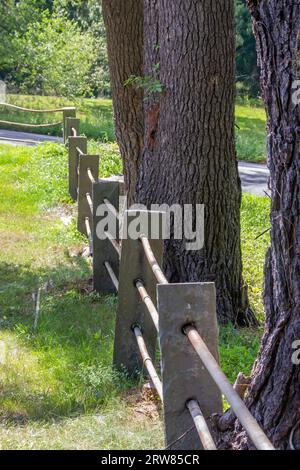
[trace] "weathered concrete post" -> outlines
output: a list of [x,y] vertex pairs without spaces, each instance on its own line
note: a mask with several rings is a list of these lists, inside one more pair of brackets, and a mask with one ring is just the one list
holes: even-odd
[[[101,179],[93,184],[92,194],[93,204],[93,277],[94,289],[99,293],[107,294],[116,292],[115,287],[107,273],[104,263],[108,262],[112,268],[117,278],[119,273],[119,254],[116,249],[119,244],[119,204],[120,184],[117,178],[113,178]],[[107,236],[111,236],[116,241],[112,243]],[[111,206],[105,204],[105,200],[110,202]],[[108,219],[111,223],[107,224]]]
[[153,322],[135,286],[137,279],[142,281],[155,305],[156,303],[156,281],[151,268],[145,256],[142,244],[138,238],[131,238],[137,228],[139,236],[144,233],[148,236],[152,250],[158,262],[162,267],[163,259],[163,238],[165,218],[165,214],[161,212],[140,211],[131,210],[124,212],[122,242],[122,250],[119,274],[119,299],[115,333],[114,350],[114,357],[113,361],[116,368],[120,370],[126,370],[130,376],[138,375],[143,369],[143,364],[132,327],[139,324],[150,355],[154,362],[157,342],[157,332]]
[[66,118],[70,117],[72,118],[76,118],[76,108],[74,107],[65,107],[63,110],[63,131],[64,143],[68,142],[67,141],[66,124]]
[[[221,394],[200,360],[182,329],[186,325],[191,324],[195,326],[215,358],[219,360],[218,347],[218,329],[216,315],[216,300],[215,287],[213,283],[192,283],[188,284],[170,284],[157,286],[162,374],[164,405],[165,439],[166,446],[169,446],[193,426],[193,421],[186,405],[187,401],[191,399],[197,400],[205,418],[214,413],[222,413],[222,403]],[[194,429],[170,448],[174,450],[196,450],[202,448],[196,429]]]
[[[92,197],[92,188],[93,180],[96,181],[98,180],[99,168],[99,155],[79,155],[79,176],[78,180],[79,184],[78,199],[78,216],[77,227],[78,231],[88,236],[91,242],[93,216]],[[87,229],[87,220],[91,231],[90,234]],[[92,177],[92,181],[89,175],[89,172]]]
[[67,143],[70,137],[73,136],[72,129],[75,129],[76,133],[76,136],[78,136],[80,132],[80,119],[77,118],[67,117],[65,120],[66,134],[65,143]]
[[86,154],[87,152],[87,137],[79,137],[69,137],[69,150],[68,148],[69,156],[69,191],[70,195],[75,202],[78,197],[78,181],[79,159],[79,153]]

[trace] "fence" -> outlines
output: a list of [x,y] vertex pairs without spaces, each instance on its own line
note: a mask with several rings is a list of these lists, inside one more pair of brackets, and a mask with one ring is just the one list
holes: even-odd
[[[41,113],[62,112],[64,120],[60,123],[37,125],[0,121],[0,123],[29,128],[40,128],[63,123],[64,141],[68,144],[69,160],[69,192],[74,201],[78,200],[78,230],[88,237],[93,261],[93,278],[95,290],[100,293],[118,292],[118,308],[115,332],[113,363],[116,368],[134,376],[146,370],[163,404],[166,448],[175,450],[213,450],[217,448],[211,433],[209,418],[214,413],[222,414],[222,394],[226,397],[234,414],[241,423],[255,447],[261,450],[274,450],[273,446],[245,405],[241,397],[230,383],[219,366],[218,341],[218,330],[216,318],[216,298],[214,283],[196,283],[170,284],[162,271],[165,213],[159,212],[128,210],[120,211],[119,201],[123,191],[122,178],[99,179],[99,155],[88,155],[87,150],[87,138],[79,135],[79,123],[75,108],[64,108],[52,110],[35,110],[4,104],[4,106],[26,112]],[[128,237],[130,225],[138,218],[139,233],[137,237]],[[159,337],[161,372],[160,376],[154,367]],[[106,212],[110,214],[115,223],[113,230],[106,229]],[[119,232],[122,224],[123,237]]]
[[0,120],[0,125],[15,127],[27,130],[38,130],[53,127],[59,126],[63,126],[63,134],[65,144],[70,131],[67,127],[67,118],[76,118],[76,107],[66,107],[55,109],[48,110],[46,109],[42,110],[30,109],[6,103],[1,103],[1,106],[6,108],[15,110],[27,113],[42,114],[47,113],[62,113],[62,121],[52,123],[38,124],[30,124],[11,121]]
[[[161,268],[163,261],[163,239],[165,215],[161,212],[126,210],[120,212],[119,197],[123,192],[123,181],[119,178],[99,179],[99,155],[87,155],[87,139],[79,135],[79,121],[68,116],[66,123],[69,153],[69,191],[73,199],[78,201],[78,230],[88,237],[93,258],[93,277],[95,290],[100,293],[118,292],[118,308],[115,332],[113,363],[116,368],[134,376],[146,370],[163,404],[166,449],[190,450],[201,449],[212,450],[217,448],[210,430],[209,417],[215,413],[222,413],[222,393],[227,400],[232,411],[244,428],[255,447],[261,450],[274,450],[272,444],[249,411],[235,388],[231,385],[219,366],[218,341],[218,330],[216,316],[216,298],[214,283],[199,283],[169,284]],[[112,215],[117,229],[111,234],[105,226],[105,213]],[[130,226],[138,217],[139,233],[135,239],[125,236],[129,231]],[[158,342],[160,347],[161,375],[155,369]],[[123,237],[119,234],[120,224],[123,230]]]

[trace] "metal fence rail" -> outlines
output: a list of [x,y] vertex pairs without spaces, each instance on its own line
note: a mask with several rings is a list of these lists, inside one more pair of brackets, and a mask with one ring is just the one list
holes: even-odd
[[[256,448],[262,450],[274,450],[272,444],[220,368],[218,361],[218,333],[217,328],[214,283],[202,283],[170,284],[161,268],[163,260],[163,230],[159,231],[159,238],[148,238],[143,223],[153,224],[152,213],[148,211],[126,211],[123,218],[119,211],[120,182],[116,179],[99,179],[99,156],[88,155],[86,138],[78,135],[78,122],[70,116],[66,121],[67,136],[69,145],[69,186],[72,197],[78,200],[78,229],[88,237],[92,246],[94,287],[98,292],[106,293],[118,292],[118,309],[115,332],[114,366],[121,370],[127,369],[129,375],[137,375],[145,369],[163,404],[164,414],[166,449],[198,449],[213,450],[217,448],[211,433],[208,419],[213,413],[222,414],[221,392],[227,398],[233,412],[244,428]],[[128,227],[137,214],[143,215],[138,239],[123,237],[120,243],[119,225],[122,221],[124,233],[128,233]],[[103,212],[110,213],[117,227],[115,234],[105,227]],[[158,334],[161,352],[161,378],[154,366]],[[164,214],[156,213],[159,226],[163,226]]]
[[[14,105],[7,103],[0,103],[0,107],[11,109],[25,113],[38,114],[62,113],[63,117],[62,121],[39,124],[34,124],[14,121],[0,120],[0,125],[14,127],[19,127],[25,129],[45,129],[51,127],[63,126],[63,131],[64,141],[67,142],[67,135],[70,134],[67,128],[67,119],[72,118],[76,120],[76,107],[65,107],[53,109],[32,109]],[[74,131],[76,132],[76,125],[75,123]]]
[[147,347],[145,342],[141,331],[139,327],[133,325],[133,331],[135,335],[143,362],[148,372],[152,382],[161,400],[163,401],[162,383],[157,373],[152,360],[148,352]]
[[156,329],[158,333],[159,329],[159,318],[157,310],[142,281],[138,280],[135,285],[140,295],[141,299],[144,303],[151,317]]
[[109,262],[105,261],[104,264],[105,267],[115,287],[118,292],[119,289],[119,283],[118,279],[113,270]]
[[191,400],[187,402],[187,408],[188,408],[195,425],[197,431],[202,444],[205,450],[217,450],[217,448],[213,438],[208,427],[205,419],[197,401],[195,400]]
[[1,107],[5,107],[21,111],[29,113],[54,113],[63,112],[67,110],[72,110],[76,108],[72,107],[65,107],[54,109],[34,109],[22,107],[8,103],[0,103],[0,104]]
[[[186,334],[189,340],[209,373],[228,401],[231,406],[233,411],[243,426],[256,448],[260,450],[275,450],[270,441],[260,427],[255,419],[251,414],[243,401],[239,396],[230,383],[198,332],[193,325],[186,326],[182,325],[184,334]],[[145,235],[141,235],[141,239],[146,257],[159,283],[166,284],[168,283],[151,249],[149,241]],[[195,404],[199,405],[193,400],[193,406],[188,407],[195,422]],[[197,414],[197,420],[198,426],[200,421],[200,407]]]
[[143,234],[139,237],[142,243],[144,249],[145,255],[157,280],[158,284],[167,284],[168,282],[154,255],[149,242],[148,238],[144,235]]
[[232,410],[243,426],[251,440],[258,450],[274,450],[274,448],[270,441],[260,427],[255,419],[251,414],[243,401],[234,389],[205,344],[198,331],[192,326],[186,326],[183,330],[211,376],[224,395],[231,406]]

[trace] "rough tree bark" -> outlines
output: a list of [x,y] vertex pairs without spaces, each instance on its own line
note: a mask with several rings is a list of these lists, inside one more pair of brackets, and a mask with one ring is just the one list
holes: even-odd
[[[266,322],[260,353],[252,372],[251,386],[247,396],[246,403],[277,449],[288,449],[291,435],[294,447],[300,449],[300,365],[292,362],[293,342],[300,339],[300,142],[299,138],[300,122],[300,105],[293,104],[293,80],[300,80],[300,3],[293,0],[247,1],[252,15],[261,75],[261,85],[267,113],[267,148],[268,166],[270,170],[270,185],[272,193],[271,214],[271,245],[266,257],[264,299]],[[252,445],[237,425],[235,432],[235,447],[244,449]]]
[[145,17],[144,38],[145,50],[145,75],[159,78],[164,88],[163,93],[150,96],[145,102],[145,130],[144,151],[137,188],[137,201],[148,206],[152,204],[205,204],[205,247],[199,251],[186,251],[183,242],[175,240],[166,241],[166,273],[171,282],[212,281],[216,283],[219,321],[224,323],[230,321],[240,325],[255,324],[255,319],[248,305],[247,293],[243,286],[240,239],[240,213],[241,191],[235,152],[234,129],[235,34],[234,27],[234,0],[205,0],[198,2],[191,0],[145,0]]
[[139,163],[143,148],[144,125],[143,106],[143,90],[132,87],[124,86],[124,82],[132,75],[141,76],[143,72],[143,0],[102,0],[102,10],[107,33],[107,40],[112,92],[113,97],[116,137],[121,153],[123,161],[125,185],[129,203],[134,202],[134,197]]

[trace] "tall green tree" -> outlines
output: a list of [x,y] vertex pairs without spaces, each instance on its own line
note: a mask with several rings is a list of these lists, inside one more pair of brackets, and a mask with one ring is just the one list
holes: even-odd
[[246,0],[235,0],[236,37],[236,70],[237,92],[243,95],[258,96],[260,90],[259,85],[259,71],[257,63],[257,59],[255,39],[253,34],[252,27],[251,17],[246,4]]
[[97,60],[97,44],[92,34],[87,32],[83,33],[75,22],[56,14],[51,16],[47,13],[29,26],[26,34],[18,37],[20,52],[16,77],[18,78],[19,86],[22,91],[43,94],[73,97],[88,96],[93,95],[93,84],[91,80],[91,76]]
[[8,80],[13,79],[17,66],[17,62],[20,51],[20,45],[16,39],[17,37],[25,34],[31,22],[37,21],[42,11],[47,10],[46,0],[22,0],[18,1],[12,0],[2,0],[0,3],[0,33],[1,37],[0,46],[0,78]]

